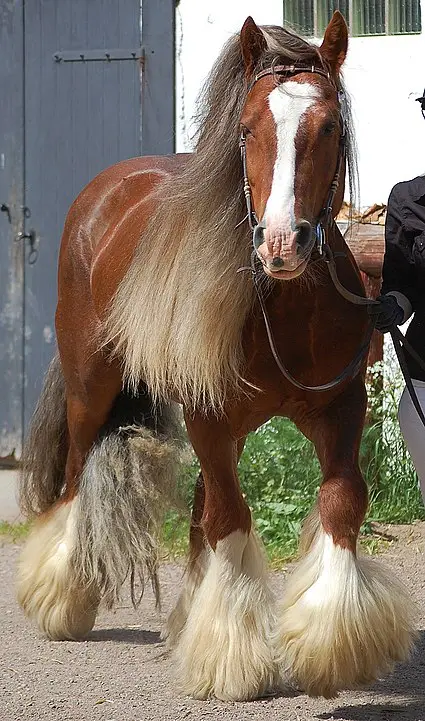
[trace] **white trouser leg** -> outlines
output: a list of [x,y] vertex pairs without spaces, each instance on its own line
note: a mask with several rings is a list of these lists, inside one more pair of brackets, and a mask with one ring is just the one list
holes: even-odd
[[[413,463],[419,478],[420,488],[423,500],[425,505],[425,429],[421,420],[413,404],[407,388],[405,388],[401,397],[399,405],[398,414],[401,431]],[[412,379],[413,384],[421,407],[425,414],[425,382]]]

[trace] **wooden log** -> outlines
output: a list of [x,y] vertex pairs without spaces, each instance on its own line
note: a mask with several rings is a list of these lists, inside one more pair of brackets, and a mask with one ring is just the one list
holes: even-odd
[[371,278],[381,279],[385,245],[384,238],[384,226],[368,224],[358,224],[346,232],[345,239],[352,252],[361,271]]
[[[367,297],[374,298],[379,295],[380,289],[385,245],[384,238],[384,226],[372,224],[355,224],[352,228],[347,230],[347,224],[338,223],[340,229],[345,237],[346,241],[359,267],[365,287]],[[368,359],[368,367],[372,366],[377,362],[383,360],[383,335],[375,330],[372,337]]]

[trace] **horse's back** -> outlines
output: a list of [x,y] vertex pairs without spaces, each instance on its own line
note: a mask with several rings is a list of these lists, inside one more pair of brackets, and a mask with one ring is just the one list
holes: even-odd
[[141,238],[143,230],[156,206],[155,192],[162,181],[180,170],[187,160],[188,155],[181,154],[172,156],[145,156],[125,160],[109,167],[97,175],[77,196],[68,213],[62,238],[59,265],[59,296],[71,290],[71,286],[89,283],[95,306],[100,312],[110,301],[131,260],[134,250]]
[[110,223],[114,221],[108,214],[121,214],[142,201],[164,177],[177,171],[187,159],[188,155],[175,155],[173,156],[143,156],[121,161],[103,170],[86,185],[74,201],[68,213],[67,222],[74,222],[79,219],[89,220],[91,230],[95,229],[97,223]]

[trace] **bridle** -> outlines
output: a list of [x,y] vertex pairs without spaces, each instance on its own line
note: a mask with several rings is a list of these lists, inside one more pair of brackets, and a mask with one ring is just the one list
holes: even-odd
[[[282,375],[293,385],[302,391],[326,391],[334,388],[349,378],[357,375],[367,354],[374,329],[374,321],[370,322],[363,341],[355,356],[340,374],[331,381],[315,386],[308,386],[295,379],[285,367],[277,350],[258,273],[259,267],[258,248],[263,241],[263,233],[265,226],[258,219],[253,207],[251,190],[247,173],[246,136],[242,129],[239,142],[243,172],[243,189],[245,197],[247,213],[242,222],[247,220],[252,233],[253,248],[250,267],[238,269],[251,271],[255,288],[263,317],[270,348],[275,361]],[[360,296],[346,289],[339,281],[335,260],[336,255],[346,257],[345,253],[334,253],[327,241],[327,230],[335,223],[332,212],[333,203],[339,186],[341,171],[346,159],[346,130],[344,119],[340,112],[340,140],[335,174],[329,189],[325,204],[320,212],[315,225],[316,247],[319,255],[326,263],[333,283],[338,293],[351,303],[364,307],[379,304],[379,301]],[[398,360],[413,404],[424,426],[425,417],[418,399],[407,367],[404,350],[408,352],[425,371],[425,364],[395,324],[390,332]],[[248,93],[259,79],[268,75],[288,77],[301,73],[313,73],[322,75],[331,83],[341,100],[339,87],[334,82],[329,72],[322,68],[314,66],[276,65],[261,71],[254,76],[248,88]]]
[[[323,254],[326,241],[326,229],[332,221],[332,206],[339,186],[341,170],[345,164],[346,150],[346,130],[344,121],[340,113],[340,139],[335,174],[330,186],[325,203],[319,214],[315,224],[316,246],[319,255]],[[239,141],[243,173],[243,188],[246,204],[247,214],[243,220],[247,220],[252,233],[253,246],[256,253],[263,240],[264,223],[258,219],[253,207],[252,196],[247,170],[246,139],[245,132],[242,128]],[[274,65],[261,71],[254,76],[248,87],[248,94],[252,89],[257,81],[266,76],[271,75],[275,77],[283,76],[284,80],[297,74],[304,73],[318,74],[325,77],[339,95],[340,91],[329,72],[325,68],[316,67],[314,64],[310,66],[282,65]]]
[[[355,357],[343,371],[338,376],[328,383],[312,386],[305,385],[293,377],[284,365],[277,350],[258,273],[259,267],[258,249],[263,241],[263,233],[265,226],[258,218],[253,208],[252,195],[247,172],[246,136],[242,129],[239,142],[243,173],[243,187],[246,203],[247,213],[242,222],[247,220],[252,233],[253,250],[251,256],[251,268],[241,268],[240,271],[251,270],[255,288],[263,317],[270,348],[276,363],[283,376],[293,385],[301,390],[312,391],[325,391],[336,387],[350,376],[356,375],[359,371],[365,355],[368,349],[373,331],[373,323],[369,329],[364,341]],[[318,216],[315,227],[316,239],[316,247],[320,257],[324,257],[330,268],[331,275],[335,284],[336,274],[334,255],[327,241],[326,231],[333,222],[332,207],[339,184],[341,172],[346,155],[346,131],[343,119],[340,114],[340,140],[335,174],[329,189],[325,203]],[[289,77],[301,73],[315,73],[324,76],[333,86],[339,94],[339,90],[328,71],[313,65],[306,67],[291,65],[275,65],[260,71],[252,80],[248,89],[248,93],[259,79],[268,75]]]

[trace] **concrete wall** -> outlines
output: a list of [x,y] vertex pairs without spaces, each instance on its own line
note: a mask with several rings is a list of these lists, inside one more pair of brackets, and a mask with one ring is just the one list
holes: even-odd
[[[375,202],[386,202],[391,187],[397,182],[425,172],[425,124],[414,98],[422,94],[425,84],[425,32],[420,35],[356,38],[352,38],[345,66],[345,80],[353,102],[359,153],[360,188],[360,206],[368,206]],[[194,111],[196,95],[225,41],[241,27],[247,15],[251,14],[259,24],[282,24],[282,0],[215,0],[211,2],[196,0],[181,0],[177,13],[176,35],[177,53],[177,151],[191,149],[190,139],[193,128],[191,121]]]

